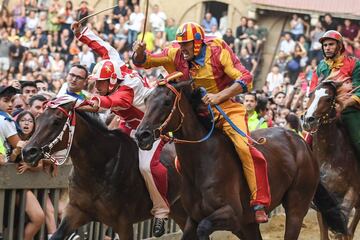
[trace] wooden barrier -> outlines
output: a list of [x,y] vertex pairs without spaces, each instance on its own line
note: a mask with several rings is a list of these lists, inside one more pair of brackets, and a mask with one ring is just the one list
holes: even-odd
[[[59,200],[61,192],[68,188],[68,177],[72,167],[71,165],[64,165],[58,168],[58,176],[52,177],[43,171],[37,172],[27,172],[18,175],[15,164],[8,164],[0,167],[0,239],[13,240],[23,240],[24,231],[24,227],[26,223],[25,205],[26,197],[26,191],[31,190],[37,197],[45,212],[46,197],[49,196],[54,206],[54,215],[57,225]],[[96,240],[103,240],[107,230],[110,235],[116,235],[103,224],[96,222],[92,222],[78,229],[77,233],[80,235],[81,239]],[[148,239],[152,237],[152,220],[134,224],[134,240]],[[161,239],[175,239],[174,236],[179,234],[179,228],[171,219],[167,225],[167,234]],[[41,228],[35,239],[38,240],[47,239],[45,223]]]

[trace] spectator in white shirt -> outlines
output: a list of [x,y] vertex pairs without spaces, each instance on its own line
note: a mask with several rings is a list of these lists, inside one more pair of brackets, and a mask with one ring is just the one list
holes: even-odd
[[128,43],[131,45],[137,39],[137,35],[141,32],[141,28],[145,17],[144,18],[144,14],[140,12],[140,6],[136,4],[135,6],[134,4],[134,12],[130,14],[129,21],[128,30],[129,28],[128,37]]
[[88,68],[86,69],[90,69],[91,64],[94,63],[95,63],[95,58],[93,52],[90,51],[88,46],[84,44],[82,47],[82,51],[79,53],[80,63],[82,65],[84,65]]
[[268,73],[266,80],[266,85],[268,89],[270,95],[273,90],[279,87],[283,84],[284,80],[284,79],[283,75],[279,72],[279,67],[276,65],[274,65],[270,73]]
[[165,24],[167,17],[165,13],[161,11],[160,10],[158,5],[156,3],[153,8],[153,13],[151,13],[150,17],[150,21],[153,33],[160,32],[164,32],[165,30]]
[[280,46],[280,51],[282,51],[288,56],[292,54],[294,52],[295,48],[295,42],[292,38],[290,33],[288,32],[287,31],[284,35],[284,39],[281,41]]
[[212,25],[211,27],[211,31],[209,33],[205,33],[205,36],[209,37],[222,38],[222,35],[220,31],[218,30],[217,25]]
[[39,23],[39,19],[36,15],[35,11],[30,11],[30,13],[28,17],[26,17],[26,23],[25,28],[26,30],[35,31],[36,28]]

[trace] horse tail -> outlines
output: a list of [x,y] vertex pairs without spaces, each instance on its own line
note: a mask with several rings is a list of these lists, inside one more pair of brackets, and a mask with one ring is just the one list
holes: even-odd
[[316,190],[316,192],[313,201],[315,205],[320,212],[324,221],[332,231],[343,234],[347,234],[348,231],[347,226],[347,219],[345,215],[341,210],[340,204],[336,199],[325,187],[320,181]]

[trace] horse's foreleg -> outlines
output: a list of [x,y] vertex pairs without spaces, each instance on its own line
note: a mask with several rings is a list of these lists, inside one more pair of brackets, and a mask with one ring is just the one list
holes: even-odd
[[317,218],[319,226],[320,232],[320,240],[329,240],[328,230],[329,230],[327,225],[323,220],[321,213],[317,212]]
[[234,234],[239,237],[242,240],[262,240],[262,238],[261,233],[259,228],[259,224],[255,223],[244,225],[242,230]]
[[352,239],[355,233],[355,231],[360,219],[360,208],[356,208],[355,211],[355,213],[353,218],[349,227],[349,233],[350,233],[352,237]]
[[63,218],[58,228],[51,238],[49,239],[52,240],[62,240],[64,239],[71,233],[81,226],[91,221],[90,217],[75,206],[68,204],[65,209],[64,217]]
[[234,210],[230,205],[223,206],[225,207],[220,208],[215,211],[210,215],[202,220],[200,222],[197,228],[197,234],[200,240],[201,239],[208,239],[210,234],[215,231],[219,230],[238,231],[240,227],[239,221],[239,217]]
[[187,214],[183,207],[180,199],[173,204],[172,205],[170,209],[170,218],[174,219],[177,224],[178,224],[182,231],[183,230],[184,230],[187,219]]
[[134,239],[133,234],[133,225],[128,223],[129,224],[121,224],[121,225],[118,230],[117,232],[121,240],[132,240]]
[[197,227],[198,225],[194,220],[189,217],[187,219],[181,240],[197,240],[198,238],[196,232]]

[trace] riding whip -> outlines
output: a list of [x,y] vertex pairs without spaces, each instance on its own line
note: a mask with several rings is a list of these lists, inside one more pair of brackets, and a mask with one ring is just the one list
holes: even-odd
[[96,12],[85,17],[79,20],[79,24],[81,24],[88,19],[101,13],[109,10],[113,9],[119,5],[115,5],[115,6],[110,7],[102,10],[98,12]]
[[146,30],[147,20],[148,16],[149,0],[147,0],[146,3],[145,17],[143,29],[143,33],[142,37],[141,42],[144,42],[144,38]]

